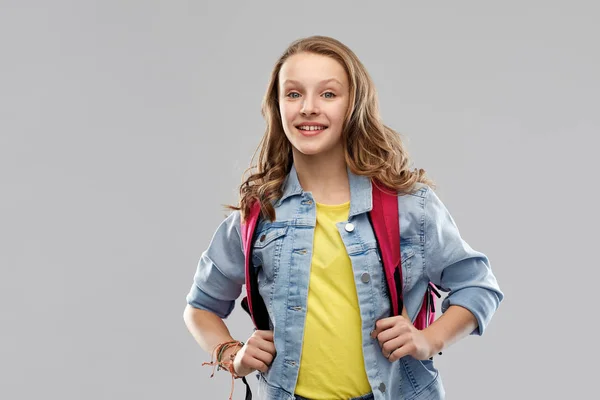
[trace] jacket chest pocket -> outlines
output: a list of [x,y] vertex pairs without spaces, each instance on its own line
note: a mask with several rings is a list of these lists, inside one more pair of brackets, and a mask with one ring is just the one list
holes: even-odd
[[271,283],[276,279],[279,267],[279,263],[281,256],[281,252],[284,240],[287,233],[288,227],[275,227],[271,226],[261,230],[257,233],[253,244],[252,257],[253,267],[258,270],[258,277],[259,287],[265,284]]

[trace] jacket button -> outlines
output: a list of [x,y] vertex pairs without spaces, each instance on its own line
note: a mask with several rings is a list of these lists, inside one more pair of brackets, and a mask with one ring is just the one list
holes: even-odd
[[351,223],[347,223],[345,226],[345,230],[348,232],[352,232],[354,229],[354,225]]
[[361,281],[364,283],[368,283],[370,280],[370,274],[366,272],[361,275]]
[[266,238],[266,236],[264,233],[262,236],[261,234],[260,241],[263,242],[264,242]]
[[386,388],[385,382],[384,384],[383,382],[379,385],[379,389],[381,392],[385,392]]

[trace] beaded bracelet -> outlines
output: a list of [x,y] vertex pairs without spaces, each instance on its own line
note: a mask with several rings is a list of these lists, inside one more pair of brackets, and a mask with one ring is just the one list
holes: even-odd
[[[211,354],[211,361],[202,363],[202,366],[209,365],[214,367],[212,373],[210,377],[214,377],[215,370],[219,370],[223,369],[228,371],[232,376],[232,386],[229,400],[232,400],[232,398],[234,387],[234,379],[242,378],[236,374],[234,368],[234,364],[233,362],[236,356],[238,351],[244,346],[244,342],[236,341],[235,340],[218,344],[212,354],[216,355],[216,360],[214,362]],[[240,347],[235,351],[229,355],[229,360],[222,360],[225,351],[232,347]]]

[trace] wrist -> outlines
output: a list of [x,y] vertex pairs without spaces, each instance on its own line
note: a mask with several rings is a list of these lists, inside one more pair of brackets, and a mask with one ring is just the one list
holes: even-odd
[[244,345],[244,343],[239,341],[233,340],[228,341],[220,343],[214,349],[212,354],[210,363],[203,363],[203,365],[213,365],[219,369],[223,369],[232,372],[233,362],[237,353]]
[[241,346],[233,346],[226,349],[222,352],[222,355],[221,360],[224,361],[229,361],[229,360],[233,361],[237,353],[241,348]]
[[445,346],[443,341],[435,331],[431,329],[432,327],[431,325],[422,331],[426,339],[429,344],[430,350],[430,354],[428,358],[435,356],[443,350]]
[[206,362],[201,365],[210,365],[214,367],[212,377],[215,371],[222,369],[230,372],[233,378],[237,378],[241,377],[236,373],[234,365],[234,360],[237,353],[244,345],[244,343],[238,341],[232,340],[230,341],[224,342],[217,345],[211,358],[211,362]]
[[240,350],[245,343],[232,339],[225,341],[220,343],[215,346],[211,355],[217,362],[229,360],[230,355],[235,352]]

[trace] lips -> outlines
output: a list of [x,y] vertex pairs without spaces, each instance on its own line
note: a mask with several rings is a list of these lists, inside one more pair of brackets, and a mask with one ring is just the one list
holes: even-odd
[[295,127],[299,129],[303,127],[307,127],[324,128],[322,129],[327,128],[327,126],[322,124],[300,124]]
[[[297,129],[300,133],[302,135],[306,137],[312,137],[317,135],[323,132],[323,131],[328,128],[325,126],[317,126],[321,129],[306,130],[300,129],[298,126]],[[313,125],[311,126],[315,126],[317,125]]]

